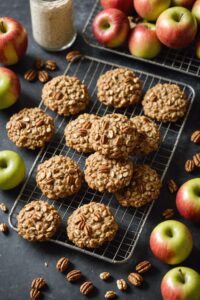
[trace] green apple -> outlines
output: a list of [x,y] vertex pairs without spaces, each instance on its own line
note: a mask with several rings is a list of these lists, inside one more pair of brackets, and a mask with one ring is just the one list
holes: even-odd
[[200,26],[200,0],[199,0],[195,1],[195,2],[192,8],[192,13],[195,17],[199,26]]
[[13,188],[20,184],[23,180],[25,176],[26,172],[26,169],[24,161],[20,155],[14,151],[4,150],[5,151],[0,151],[0,189],[4,190],[8,190]]
[[200,275],[194,270],[190,268],[180,266],[182,267],[177,267],[172,269],[168,272],[166,274],[163,279],[161,283],[161,291],[163,299],[164,300],[200,300]]
[[167,220],[157,225],[152,232],[150,238],[150,247],[154,255],[160,260],[164,262],[172,265],[180,263],[188,257],[191,252],[193,245],[192,235],[187,227],[182,223],[178,221],[172,220]]
[[169,8],[171,0],[133,0],[135,10],[140,17],[148,21],[156,21],[160,14],[164,11]]
[[154,24],[148,23],[143,23],[136,25],[136,26],[132,31],[130,35],[128,44],[130,53],[135,56],[144,58],[151,59],[155,57],[160,53],[161,49],[161,43],[157,37],[156,32],[156,28]]
[[13,105],[18,99],[20,94],[20,83],[18,78],[16,74],[12,71],[6,68],[2,67],[0,67],[0,109],[4,109],[9,107]]

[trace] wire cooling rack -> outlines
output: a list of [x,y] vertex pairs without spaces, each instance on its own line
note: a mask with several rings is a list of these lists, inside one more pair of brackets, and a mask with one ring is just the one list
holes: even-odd
[[[120,207],[112,194],[107,193],[103,194],[90,189],[85,183],[79,193],[72,197],[59,201],[48,200],[37,187],[35,180],[37,165],[47,159],[55,155],[67,155],[78,162],[82,170],[84,169],[85,159],[87,155],[81,154],[66,146],[63,133],[65,127],[69,120],[74,118],[66,118],[60,117],[46,108],[41,101],[40,107],[54,118],[55,122],[56,133],[52,141],[48,144],[46,148],[40,151],[32,167],[25,183],[9,215],[9,222],[12,228],[17,230],[17,215],[24,205],[34,199],[41,199],[55,205],[59,212],[62,218],[62,225],[60,231],[51,241],[69,248],[74,249],[113,263],[121,263],[127,261],[133,254],[136,244],[144,226],[153,204],[137,209]],[[109,205],[119,226],[119,230],[114,240],[94,250],[84,250],[78,248],[68,241],[66,233],[66,222],[69,215],[77,208],[81,205],[89,203],[91,201],[97,201]],[[119,65],[109,64],[103,61],[84,56],[80,61],[75,64],[70,64],[66,70],[65,74],[78,76],[88,87],[92,99],[87,111],[102,116],[106,114],[115,112],[124,114],[130,117],[143,114],[141,105],[137,105],[123,109],[115,109],[107,107],[98,101],[96,95],[96,83],[99,76],[105,72],[116,67],[120,67]],[[157,152],[142,158],[133,158],[133,160],[142,163],[147,163],[159,173],[162,179],[165,175],[171,160],[187,118],[188,117],[173,124],[159,124],[162,138],[162,142]],[[137,73],[143,83],[143,93],[153,86],[158,83],[169,83],[173,81],[164,78],[158,77],[151,74],[137,71]],[[189,86],[182,83],[178,83],[185,91],[188,97],[190,109],[194,98],[194,90]]]
[[98,43],[94,36],[92,32],[92,24],[93,20],[96,15],[102,8],[100,5],[99,0],[97,0],[87,20],[83,30],[83,37],[86,43],[93,47],[113,53],[119,54],[130,58],[142,61],[169,68],[178,71],[192,75],[198,77],[200,76],[200,64],[199,60],[195,57],[195,53],[194,44],[184,49],[178,50],[171,49],[163,46],[162,52],[155,58],[150,60],[136,57],[132,56],[129,52],[127,47],[124,47],[116,49],[110,49],[103,46]]

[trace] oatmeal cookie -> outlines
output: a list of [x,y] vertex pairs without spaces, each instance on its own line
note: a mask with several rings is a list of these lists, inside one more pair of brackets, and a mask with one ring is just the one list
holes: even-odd
[[131,160],[121,160],[109,159],[105,157],[98,153],[91,154],[86,160],[85,179],[89,186],[91,188],[100,192],[115,192],[120,189],[124,187],[129,185],[132,176],[133,170],[133,165]]
[[142,154],[146,155],[158,149],[160,142],[160,131],[158,125],[155,123],[150,119],[144,116],[137,116],[131,119],[131,120],[136,127],[138,132],[140,136],[140,141],[137,145],[134,151],[134,154]]
[[20,111],[12,116],[6,126],[7,131],[9,139],[16,144],[17,147],[24,148],[32,149],[33,150],[37,148],[42,148],[46,143],[50,141],[54,133],[54,124],[53,119],[39,108],[25,108]]
[[134,128],[134,124],[125,116],[120,114],[109,114],[105,116],[94,122],[91,131],[90,138],[90,142],[94,150],[110,158],[127,158],[129,154],[133,151],[136,146],[138,142],[138,134],[136,128]]
[[75,210],[72,214],[68,219],[67,226],[67,233],[69,240],[73,242],[77,247],[84,248],[95,248],[101,245],[106,242],[113,240],[115,236],[118,229],[118,226],[109,208],[103,204],[93,202],[82,206]]
[[180,118],[184,117],[187,111],[188,107],[188,101],[186,96],[184,92],[178,85],[174,84],[158,84],[153,87],[147,91],[142,102],[143,107],[145,115],[149,117],[158,121],[165,122],[176,122]]
[[34,200],[24,206],[20,212],[17,217],[18,223],[18,234],[27,240],[32,241],[42,241],[49,240],[56,232],[61,223],[61,219],[57,211],[54,206],[49,204],[46,202],[38,200]]
[[89,102],[89,96],[87,88],[77,77],[73,77],[62,75],[63,76],[58,76],[54,78],[50,81],[44,85],[42,92],[42,99],[47,107],[56,112],[60,115],[67,116],[76,114],[85,109]]
[[94,121],[100,119],[100,117],[93,114],[88,114],[86,113],[81,115],[73,121],[69,122],[65,129],[65,134],[66,142],[67,146],[72,148],[78,151],[79,152],[86,152],[84,153],[94,152],[93,148],[89,140],[90,133],[92,125]]
[[134,166],[133,167],[133,174],[132,179],[130,185],[126,188],[122,189],[115,193],[116,198],[117,200],[120,204],[121,205],[125,207],[129,206],[136,207],[140,207],[146,204],[151,202],[159,197],[161,186],[161,181],[159,176],[156,171],[151,168],[147,165],[136,165]]
[[76,162],[71,159],[71,158],[60,155],[58,155],[49,159],[38,165],[36,177],[36,181],[38,186],[41,190],[44,195],[51,199],[57,200],[71,195],[77,193],[81,187],[82,183],[82,172]]
[[119,108],[134,104],[139,102],[141,97],[142,91],[141,81],[133,71],[126,68],[116,68],[116,69],[108,71],[104,74],[99,77],[97,84],[97,96],[100,101],[106,105],[115,107]]

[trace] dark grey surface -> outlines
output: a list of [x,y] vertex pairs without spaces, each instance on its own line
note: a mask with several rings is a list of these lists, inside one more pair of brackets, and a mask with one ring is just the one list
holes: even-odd
[[[164,208],[174,207],[175,196],[169,193],[165,184],[160,199],[156,203],[143,231],[134,255],[127,264],[119,265],[112,265],[90,257],[50,243],[31,244],[18,237],[16,233],[11,230],[7,236],[0,234],[0,300],[29,300],[30,283],[34,277],[43,276],[48,283],[48,287],[44,292],[44,299],[66,300],[85,299],[79,292],[80,282],[71,285],[65,280],[64,276],[55,270],[55,265],[58,258],[64,255],[70,258],[73,267],[80,269],[86,278],[94,282],[96,288],[90,299],[103,299],[106,290],[116,290],[120,299],[133,299],[138,300],[149,299],[153,300],[161,299],[160,290],[160,284],[162,277],[170,267],[157,261],[151,254],[148,243],[149,235],[154,226],[162,220],[161,213]],[[185,82],[192,85],[196,92],[196,98],[186,125],[165,181],[169,178],[175,178],[179,185],[188,179],[200,175],[198,169],[193,175],[189,175],[184,172],[184,162],[196,152],[200,151],[200,147],[189,142],[189,136],[193,130],[200,127],[200,111],[199,96],[200,96],[198,79],[182,74],[155,67],[148,64],[143,64],[128,60],[122,57],[105,55],[85,45],[81,37],[81,31],[94,1],[86,0],[75,0],[77,25],[79,33],[77,40],[72,48],[80,50],[85,54],[105,59],[134,67]],[[16,1],[9,0],[0,2],[0,15],[12,16],[22,22],[29,32],[29,46],[27,55],[18,65],[12,68],[20,76],[22,88],[22,94],[19,102],[10,109],[0,112],[0,150],[10,149],[19,151],[26,160],[27,170],[29,170],[36,154],[37,153],[18,149],[7,139],[5,125],[11,115],[23,107],[35,106],[39,103],[42,85],[38,83],[31,84],[24,81],[23,76],[24,71],[30,67],[35,57],[52,58],[58,62],[59,68],[58,74],[62,73],[66,66],[65,55],[67,51],[57,54],[53,54],[42,51],[32,39],[28,0],[22,0]],[[124,293],[118,292],[115,283],[116,279],[127,278],[128,273],[134,270],[134,266],[140,259],[150,259],[153,265],[152,271],[145,275],[145,284],[140,288],[131,287]],[[200,249],[199,227],[191,223],[184,221],[177,213],[176,218],[185,222],[191,230],[194,238],[194,249],[188,260],[183,263],[200,271],[199,257]],[[0,200],[6,203],[10,209],[19,191],[18,189],[6,192],[0,192]],[[102,282],[98,277],[101,271],[110,271],[113,279],[106,283]],[[7,215],[0,212],[0,222],[7,222]],[[48,262],[48,267],[44,267],[44,262]]]

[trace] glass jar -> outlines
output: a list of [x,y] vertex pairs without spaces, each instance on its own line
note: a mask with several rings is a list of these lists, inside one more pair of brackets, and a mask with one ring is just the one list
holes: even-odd
[[33,36],[35,40],[40,46],[49,51],[58,51],[66,49],[72,45],[76,38],[76,32],[74,24],[74,17],[73,0],[30,0],[31,17],[32,23]]

